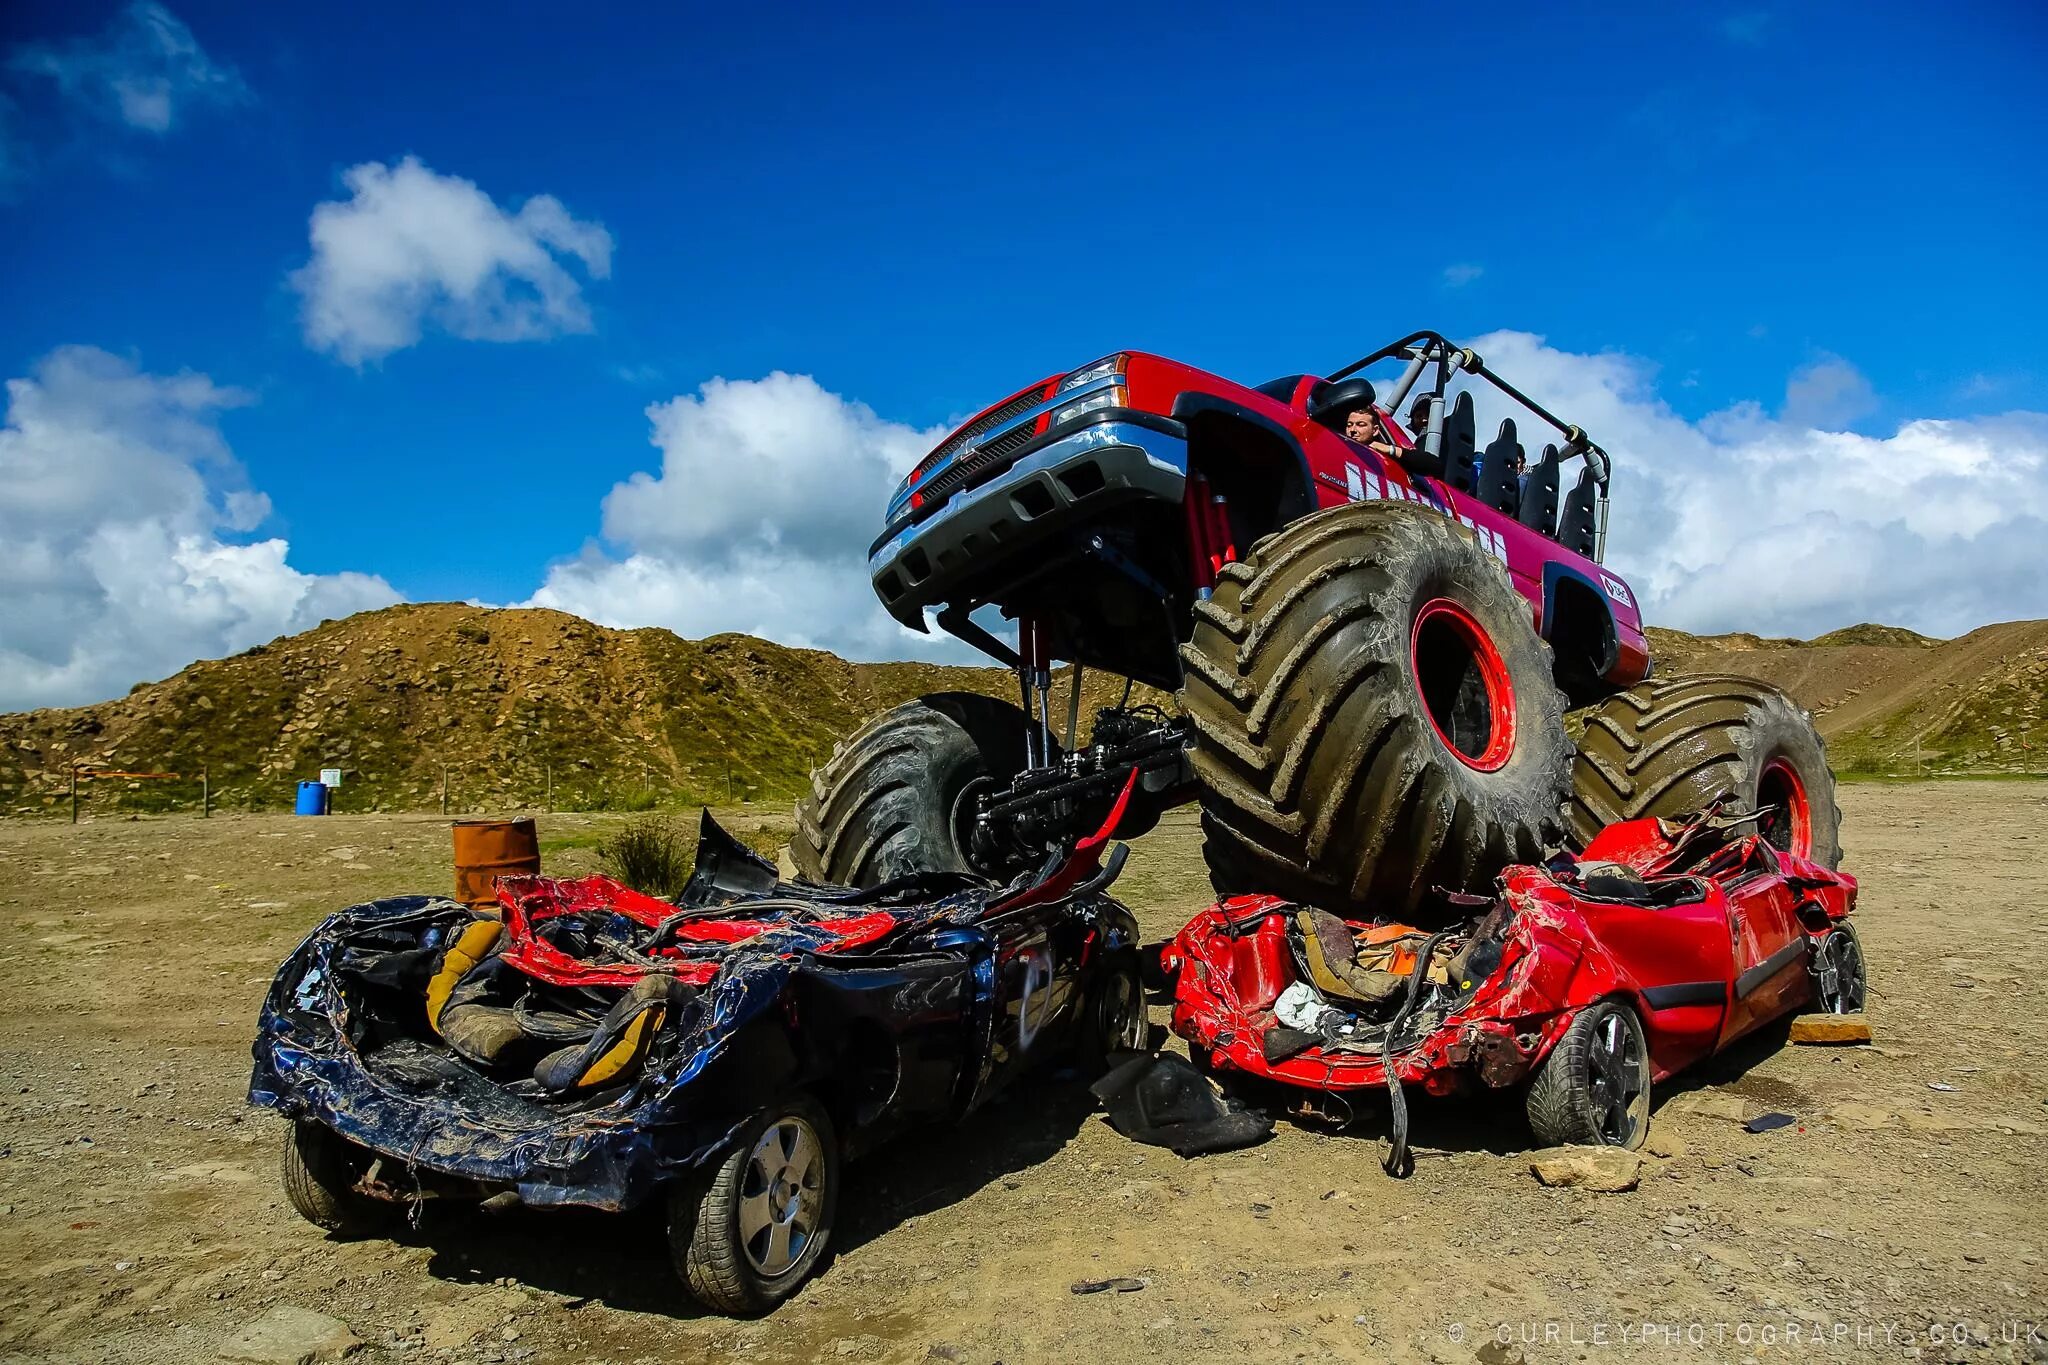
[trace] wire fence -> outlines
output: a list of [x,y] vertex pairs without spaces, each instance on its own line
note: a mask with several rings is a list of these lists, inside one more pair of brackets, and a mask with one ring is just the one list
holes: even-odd
[[[790,805],[806,786],[801,780],[771,780],[736,766],[671,773],[647,767],[602,768],[587,764],[538,766],[540,770],[510,778],[499,767],[445,764],[412,768],[400,775],[365,774],[352,768],[322,770],[340,779],[328,787],[325,813],[435,813],[453,816],[505,812],[633,812],[692,809],[702,806]],[[217,777],[204,767],[194,771],[130,770],[81,763],[70,767],[53,793],[47,778],[26,802],[10,803],[13,814],[66,814],[73,824],[97,814],[187,815],[204,819],[223,812],[290,812],[303,779],[233,774]]]

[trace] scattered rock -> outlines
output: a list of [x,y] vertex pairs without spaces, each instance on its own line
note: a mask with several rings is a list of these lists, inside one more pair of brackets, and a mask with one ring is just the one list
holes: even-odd
[[1667,1113],[1686,1113],[1740,1123],[1746,1120],[1749,1106],[1740,1097],[1711,1090],[1698,1090],[1676,1096],[1664,1106]]
[[1791,1024],[1790,1041],[1796,1044],[1821,1045],[1868,1044],[1872,1039],[1871,1029],[1864,1014],[1810,1014],[1796,1017]]
[[1688,1155],[1689,1147],[1682,1139],[1662,1125],[1653,1125],[1643,1149],[1660,1158],[1676,1158]]
[[1538,1151],[1530,1156],[1530,1171],[1539,1182],[1550,1187],[1579,1188],[1597,1192],[1625,1192],[1637,1189],[1644,1160],[1639,1153],[1618,1148],[1601,1146],[1565,1146]]
[[230,1336],[219,1351],[222,1359],[266,1365],[306,1365],[340,1360],[365,1344],[341,1320],[309,1309],[278,1303],[262,1316]]

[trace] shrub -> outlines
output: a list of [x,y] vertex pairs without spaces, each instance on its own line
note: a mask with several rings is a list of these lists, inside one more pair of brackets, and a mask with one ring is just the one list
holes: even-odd
[[602,867],[615,879],[648,894],[666,897],[680,893],[694,866],[694,842],[684,825],[671,816],[657,815],[634,819],[598,843],[595,851]]

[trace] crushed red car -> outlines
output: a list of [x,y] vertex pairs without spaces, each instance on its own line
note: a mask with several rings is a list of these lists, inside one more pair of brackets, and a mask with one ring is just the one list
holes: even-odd
[[1219,1075],[1243,1074],[1325,1093],[1388,1087],[1395,1121],[1389,1172],[1404,1174],[1407,1159],[1404,1083],[1435,1093],[1523,1088],[1531,1128],[1539,1142],[1640,1146],[1647,1134],[1651,1087],[1774,1020],[1807,1007],[1846,1014],[1863,1006],[1864,960],[1852,925],[1857,881],[1779,847],[1756,829],[1757,815],[1730,816],[1713,810],[1681,820],[1639,819],[1609,826],[1579,854],[1507,869],[1494,897],[1443,896],[1435,925],[1363,922],[1269,896],[1232,896],[1194,918],[1161,951],[1161,965],[1174,986],[1172,1026]]

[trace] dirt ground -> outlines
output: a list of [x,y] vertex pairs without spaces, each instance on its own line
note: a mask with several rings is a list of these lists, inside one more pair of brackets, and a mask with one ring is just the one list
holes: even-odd
[[[1539,1187],[1517,1154],[1528,1143],[1513,1109],[1444,1102],[1418,1115],[1419,1169],[1403,1183],[1381,1173],[1382,1121],[1334,1136],[1285,1123],[1265,1146],[1187,1162],[1109,1131],[1078,1083],[1049,1078],[957,1129],[916,1136],[852,1168],[833,1260],[773,1318],[745,1323],[698,1315],[677,1289],[654,1218],[434,1209],[395,1240],[333,1242],[291,1213],[275,1179],[282,1123],[242,1104],[255,1014],[274,966],[324,913],[359,899],[448,885],[448,831],[434,817],[231,818],[0,825],[0,1360],[203,1360],[274,1304],[297,1305],[341,1317],[365,1343],[354,1361],[690,1360],[733,1352],[758,1361],[1475,1360],[1891,1358],[2047,1360],[2048,1085],[2038,1060],[2048,1016],[2048,785],[2034,783],[1849,786],[1842,801],[1872,975],[1875,1048],[1752,1048],[1662,1093],[1641,1188],[1612,1196]],[[1177,817],[1139,844],[1120,892],[1160,938],[1205,900],[1192,821]],[[551,872],[590,868],[589,839],[613,817],[543,816]],[[1142,1278],[1141,1292],[1074,1296],[1069,1285],[1113,1275]],[[1773,1109],[1794,1114],[1798,1126],[1752,1136],[1736,1120]]]

